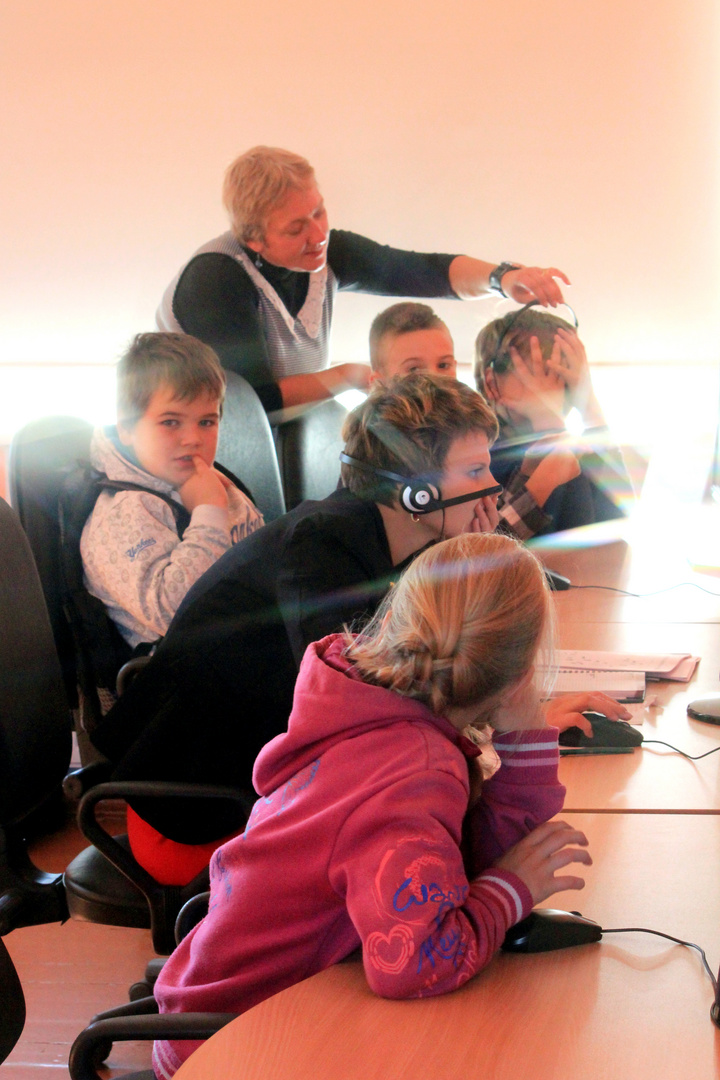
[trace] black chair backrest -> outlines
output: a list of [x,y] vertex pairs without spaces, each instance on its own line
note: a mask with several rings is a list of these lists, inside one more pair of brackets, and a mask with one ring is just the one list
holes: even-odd
[[24,995],[17,972],[4,944],[0,940],[0,1064],[5,1060],[15,1045],[23,1030],[26,1014]]
[[86,421],[75,417],[51,416],[28,424],[16,434],[11,443],[8,468],[10,502],[17,513],[34,555],[62,668],[69,701],[75,702],[75,679],[74,650],[68,625],[63,611],[60,566],[59,498],[65,479],[81,459],[88,461],[92,426]]
[[62,782],[70,762],[72,718],[63,689],[63,683],[43,593],[32,553],[17,516],[4,500],[0,499],[0,826],[12,825],[20,821],[41,804]]
[[228,469],[250,489],[256,504],[263,514],[267,523],[285,513],[285,503],[272,433],[265,411],[255,391],[245,379],[232,372],[227,372],[227,388],[217,451],[217,461]]
[[275,428],[276,445],[287,508],[289,511],[305,500],[321,500],[333,492],[338,485],[340,474],[339,456],[344,446],[341,431],[348,411],[336,400],[331,399],[278,413],[278,422]]

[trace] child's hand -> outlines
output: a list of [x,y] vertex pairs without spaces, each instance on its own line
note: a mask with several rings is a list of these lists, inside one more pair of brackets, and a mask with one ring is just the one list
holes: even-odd
[[590,721],[583,716],[583,712],[594,711],[602,714],[612,720],[631,720],[631,714],[624,706],[602,692],[587,692],[563,695],[544,704],[543,709],[547,724],[555,727],[562,731],[574,726],[578,727],[591,738],[593,733]]
[[541,455],[541,444],[536,443],[525,455],[522,465],[522,473],[529,478],[525,482],[526,489],[541,509],[555,489],[580,475],[581,467],[578,458],[566,442],[554,443],[549,451]]
[[557,328],[552,354],[547,363],[547,369],[561,378],[568,390],[571,405],[577,408],[585,422],[595,425],[604,424],[604,418],[593,390],[589,366],[584,346],[575,331]]
[[[550,370],[543,357],[538,338],[534,336],[530,338],[530,359],[526,363],[514,345],[508,349],[513,365],[512,371],[516,381],[514,392],[509,391],[499,399],[501,404],[529,420],[534,430],[540,432],[550,430],[564,429],[564,381],[557,371]],[[560,360],[559,344],[556,360]]]
[[539,826],[506,852],[495,864],[499,868],[511,870],[524,882],[531,894],[535,905],[555,893],[570,889],[579,890],[585,887],[584,879],[575,875],[555,876],[556,871],[572,863],[593,864],[589,852],[582,850],[588,843],[585,834],[562,821],[550,821]]
[[203,459],[196,455],[193,459],[195,470],[180,487],[178,491],[184,506],[191,513],[198,505],[212,505],[227,508],[228,504],[227,490],[232,486],[231,481],[212,467],[207,465]]
[[474,508],[474,515],[470,527],[470,531],[474,533],[489,533],[494,532],[499,522],[499,513],[497,507],[497,495],[485,496],[478,501]]

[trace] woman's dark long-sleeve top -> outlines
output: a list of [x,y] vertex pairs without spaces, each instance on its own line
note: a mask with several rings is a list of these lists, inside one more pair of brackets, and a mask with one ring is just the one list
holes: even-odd
[[[197,337],[216,351],[224,367],[243,376],[253,385],[268,411],[283,407],[278,378],[293,371],[285,371],[266,318],[275,316],[267,299],[274,291],[288,318],[302,336],[303,332],[297,321],[308,296],[311,274],[288,270],[262,261],[257,269],[255,253],[242,247],[229,232],[201,247],[167,289],[158,313],[158,325],[164,329],[178,329]],[[310,371],[327,366],[332,303],[335,291],[359,291],[378,295],[457,298],[449,283],[448,272],[454,255],[417,253],[385,246],[349,231],[331,230],[328,244],[327,281],[322,302],[325,308],[314,336],[319,335],[317,361]],[[280,320],[276,327],[284,334]]]

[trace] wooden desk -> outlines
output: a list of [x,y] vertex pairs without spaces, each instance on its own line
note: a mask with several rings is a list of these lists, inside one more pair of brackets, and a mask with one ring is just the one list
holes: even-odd
[[[634,599],[596,591],[571,590],[554,594],[558,647],[646,653],[689,652],[702,658],[691,683],[648,683],[648,694],[656,697],[660,707],[648,709],[641,730],[644,738],[664,740],[695,756],[720,745],[720,727],[690,720],[685,710],[689,701],[720,690],[720,597],[712,596],[686,587],[654,598]],[[588,757],[561,760],[560,777],[567,788],[566,811],[720,813],[720,754],[694,763],[661,747],[648,747],[628,755]],[[652,523],[642,522],[613,522],[561,535],[554,542],[544,541],[538,552],[543,562],[579,583],[589,582],[639,588],[638,575],[647,573],[658,553],[677,576],[665,580],[694,580],[720,594],[720,579],[693,573],[682,553],[682,535],[665,548]]]
[[[720,745],[720,727],[690,719],[687,715],[687,704],[695,698],[720,690],[720,624],[702,623],[643,624],[579,623],[568,624],[560,618],[558,630],[559,647],[639,652],[689,652],[703,657],[690,683],[648,683],[647,697],[656,697],[659,706],[647,708],[641,731],[644,738],[666,741],[691,755],[699,755]],[[720,753],[698,762],[689,761],[665,748],[648,746],[629,755],[586,757],[560,760],[560,778],[567,788],[566,810],[603,811],[663,811],[720,812]]]
[[[500,954],[487,968],[456,993],[420,1001],[392,1002],[375,997],[367,987],[359,961],[336,966],[260,1004],[221,1031],[195,1053],[177,1073],[177,1080],[272,1080],[334,1078],[341,1080],[408,1080],[426,1076],[446,1080],[672,1080],[716,1080],[720,1075],[720,1033],[709,1020],[712,989],[696,952],[645,934],[606,935],[600,943],[563,951],[525,956]],[[575,820],[588,834],[595,865],[587,870],[584,893],[559,893],[544,905],[580,910],[605,926],[648,926],[702,944],[715,971],[720,955],[720,817],[664,815],[581,815]]]
[[608,586],[642,594],[688,582],[697,586],[685,585],[653,596],[627,597],[597,589],[578,589],[556,594],[558,610],[562,618],[569,621],[607,622],[720,622],[720,598],[703,591],[720,594],[720,576],[695,571],[697,549],[708,547],[707,538],[717,536],[716,557],[720,563],[720,506],[684,507],[674,515],[673,528],[657,514],[637,514],[631,519],[609,522],[533,541],[530,545],[545,565],[569,578],[575,586]]

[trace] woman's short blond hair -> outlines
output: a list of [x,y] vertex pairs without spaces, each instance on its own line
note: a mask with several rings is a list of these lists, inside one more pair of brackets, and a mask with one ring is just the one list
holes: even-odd
[[314,181],[314,170],[306,159],[286,150],[264,146],[257,146],[240,155],[226,170],[223,187],[223,203],[229,215],[233,234],[240,243],[262,239],[267,219],[272,210],[282,202],[290,191],[306,188]]
[[467,533],[440,543],[421,553],[394,586],[365,630],[356,639],[347,633],[346,655],[354,662],[363,679],[425,703],[439,716],[452,706],[481,705],[516,683],[529,672],[545,636],[551,633],[551,608],[545,576],[535,556],[514,539],[501,535]]
[[[373,468],[387,470],[412,479],[422,479],[437,483],[443,471],[450,447],[455,440],[474,432],[485,433],[491,446],[498,434],[497,419],[485,400],[467,385],[448,377],[418,372],[375,382],[366,400],[349,413],[342,431],[346,454]],[[397,498],[398,483],[344,463],[340,466],[342,483],[357,496],[393,507]]]

